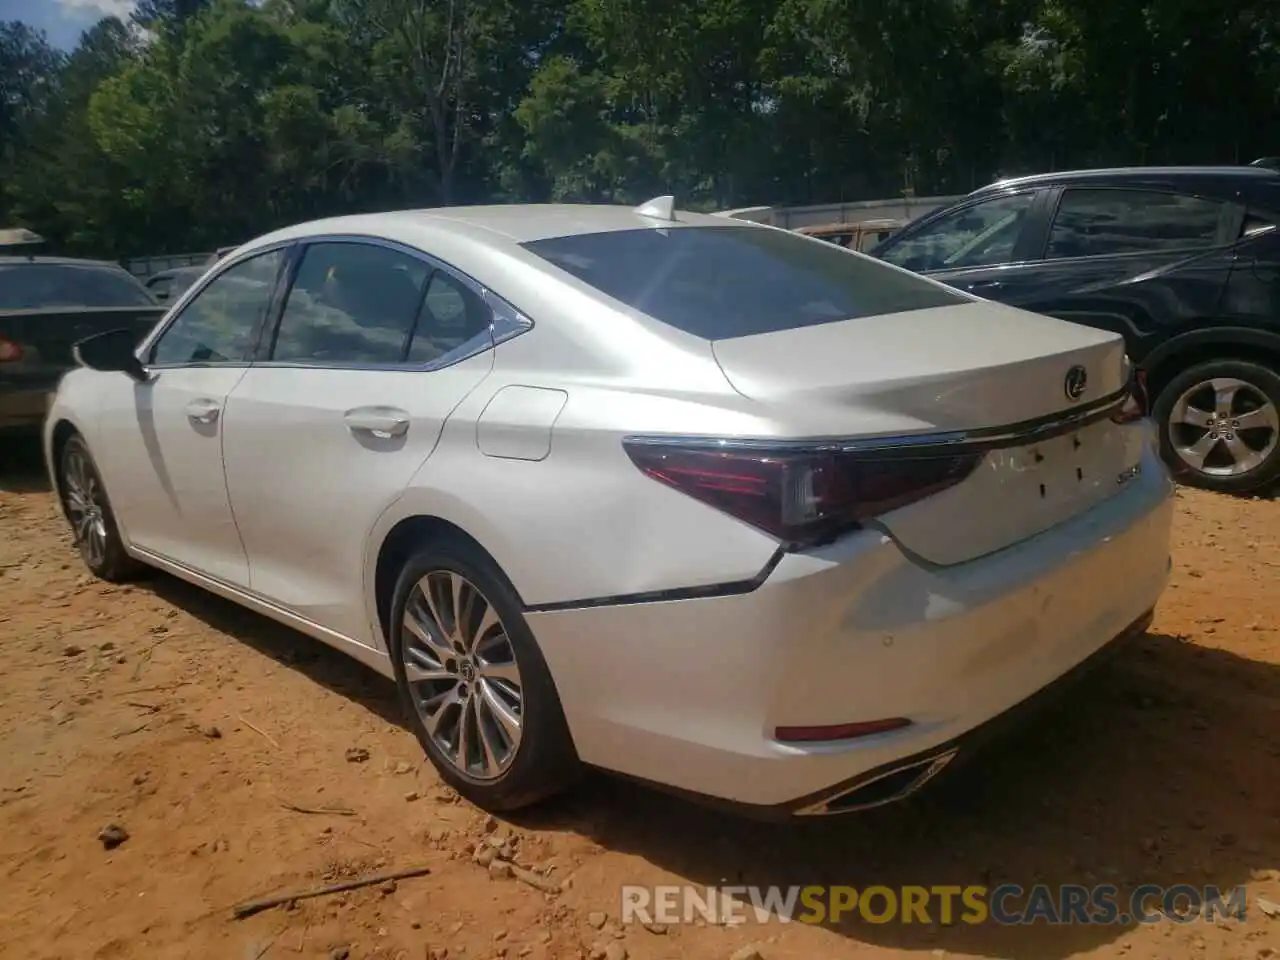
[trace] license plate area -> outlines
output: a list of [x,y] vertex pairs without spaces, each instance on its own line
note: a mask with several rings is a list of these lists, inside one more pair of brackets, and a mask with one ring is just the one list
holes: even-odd
[[1052,503],[1073,500],[1083,491],[1092,487],[1096,479],[1097,461],[1091,461],[1085,449],[1086,440],[1078,432],[1035,444],[1021,450],[1022,468],[1040,500]]

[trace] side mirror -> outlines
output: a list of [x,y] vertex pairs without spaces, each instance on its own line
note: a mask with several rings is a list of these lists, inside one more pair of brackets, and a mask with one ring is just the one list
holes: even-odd
[[149,373],[136,356],[138,337],[136,331],[129,329],[115,329],[91,336],[76,342],[73,347],[73,355],[78,363],[90,369],[108,372],[122,372],[138,382],[145,382],[150,379]]

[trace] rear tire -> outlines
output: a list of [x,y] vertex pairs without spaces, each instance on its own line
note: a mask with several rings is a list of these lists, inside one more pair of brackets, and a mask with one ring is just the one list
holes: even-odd
[[86,567],[96,576],[108,582],[123,582],[137,578],[147,570],[146,566],[127,554],[105,487],[85,441],[76,433],[66,441],[59,456],[60,494],[66,514],[72,526],[73,537]]
[[398,577],[391,607],[389,644],[398,691],[408,723],[443,780],[469,801],[491,812],[512,811],[538,802],[571,787],[581,770],[552,677],[521,611],[517,595],[497,566],[476,547],[454,538],[428,544],[410,557]]
[[1161,452],[1177,480],[1186,484],[1225,493],[1244,494],[1268,486],[1280,478],[1280,376],[1266,366],[1243,360],[1218,360],[1194,365],[1173,378],[1160,392],[1152,409],[1159,431]]

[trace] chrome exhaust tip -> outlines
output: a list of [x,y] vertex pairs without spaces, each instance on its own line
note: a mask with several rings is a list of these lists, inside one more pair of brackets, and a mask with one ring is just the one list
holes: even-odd
[[858,812],[900,801],[915,793],[942,771],[958,754],[958,747],[923,759],[907,763],[884,772],[845,791],[834,794],[817,803],[797,811],[797,816],[822,816]]

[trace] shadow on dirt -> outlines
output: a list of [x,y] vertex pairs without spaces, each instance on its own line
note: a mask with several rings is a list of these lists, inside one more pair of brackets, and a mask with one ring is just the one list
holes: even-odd
[[[515,819],[521,827],[576,832],[615,852],[631,854],[696,887],[735,885],[924,886],[1114,884],[1121,913],[1140,884],[1215,886],[1225,892],[1250,881],[1251,870],[1280,867],[1280,742],[1276,742],[1280,668],[1154,633],[1131,642],[1131,646],[1013,734],[990,745],[978,759],[906,803],[843,818],[764,825],[725,816],[622,780],[592,776],[578,791]],[[1029,960],[1055,960],[1112,943],[1137,924],[1059,925],[942,924],[933,900],[928,923],[871,923],[852,913],[824,927],[850,940],[877,946]],[[151,583],[158,596],[398,725],[401,721],[393,684],[311,639],[165,575]],[[1197,927],[1166,922],[1172,937],[1193,939]],[[1025,900],[1015,895],[1007,904],[1017,909]],[[761,939],[778,930],[761,928]]]
[[[733,820],[625,782],[600,780],[563,812],[553,807],[528,818],[529,825],[580,831],[610,849],[635,855],[697,887],[735,885],[936,886],[1070,884],[1117,886],[1119,911],[1126,912],[1133,889],[1140,884],[1216,886],[1224,891],[1249,882],[1251,870],[1280,866],[1280,742],[1276,741],[1280,669],[1162,635],[1148,635],[1077,686],[1067,700],[1040,714],[1011,737],[990,744],[978,762],[943,778],[906,804],[819,822],[767,825]],[[1033,960],[1054,960],[1111,943],[1137,924],[1003,926],[992,923],[943,925],[934,899],[928,923],[870,923],[852,913],[826,928],[853,940],[885,947]],[[1197,929],[1168,922],[1172,936],[1193,939]],[[1014,896],[1006,905],[1020,908],[1026,898]]]
[[[693,885],[900,887],[1115,884],[1124,909],[1137,884],[1213,886],[1225,891],[1250,882],[1251,871],[1280,868],[1280,667],[1154,633],[1133,642],[1118,658],[1079,684],[1063,702],[1036,716],[1012,736],[987,747],[977,762],[940,779],[909,803],[841,818],[773,825],[734,819],[614,778],[592,777],[578,791],[518,819],[525,826],[575,832]],[[403,723],[393,684],[312,639],[174,578],[157,574],[144,586],[208,624],[397,725]],[[1003,926],[995,923],[944,925],[931,901],[929,923],[870,923],[853,912],[825,928],[854,942],[908,950],[930,950],[1023,960],[1054,960],[1112,944],[1135,924]],[[25,493],[49,489],[37,441],[0,442],[0,492]],[[1192,941],[1198,927],[1168,924],[1170,938]],[[778,931],[773,926],[759,930],[762,939]]]
[[49,478],[45,466],[39,437],[25,433],[0,433],[0,492],[20,493],[47,492],[50,488]]
[[156,572],[141,584],[160,598],[183,610],[212,628],[222,632],[373,712],[389,724],[404,725],[393,683],[341,653],[299,632],[167,574]]

